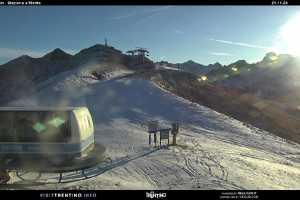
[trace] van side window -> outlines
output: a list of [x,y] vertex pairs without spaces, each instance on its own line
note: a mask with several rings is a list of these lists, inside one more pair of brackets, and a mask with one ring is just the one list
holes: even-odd
[[85,129],[88,129],[89,128],[88,119],[87,121],[87,116],[83,116],[83,121],[82,119],[83,125],[84,130]]
[[92,125],[89,117],[87,115],[87,119],[90,129],[92,126]]
[[80,123],[82,127],[83,131],[85,128],[85,121],[83,116],[81,119],[81,123]]
[[84,121],[85,129],[89,128],[88,127],[87,120],[86,121],[86,116],[84,117]]
[[5,142],[29,142],[33,143],[40,142],[66,142],[70,140],[72,136],[69,121],[69,116],[67,112],[59,111],[2,111],[0,114],[0,141]]
[[86,116],[86,118],[87,128],[91,128],[90,123],[88,116]]

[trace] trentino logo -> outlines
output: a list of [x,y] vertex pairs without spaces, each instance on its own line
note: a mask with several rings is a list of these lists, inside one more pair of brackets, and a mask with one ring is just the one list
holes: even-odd
[[157,199],[166,198],[167,197],[167,193],[160,192],[156,192],[152,191],[150,192],[146,192],[146,198],[152,198],[150,199],[156,198]]

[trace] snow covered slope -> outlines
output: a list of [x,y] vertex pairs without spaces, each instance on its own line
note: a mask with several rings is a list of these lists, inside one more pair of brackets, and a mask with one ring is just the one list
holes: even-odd
[[[214,111],[206,107],[192,103],[163,90],[152,83],[143,79],[116,78],[105,81],[96,81],[76,87],[71,87],[67,84],[58,90],[54,88],[60,79],[47,84],[37,95],[16,101],[9,104],[14,106],[39,105],[59,105],[88,106],[93,116],[96,130],[95,135],[96,141],[104,145],[107,150],[106,154],[107,160],[96,169],[89,172],[90,179],[61,184],[50,184],[28,187],[32,189],[137,189],[300,189],[300,145],[289,143],[266,132],[242,123],[229,117]],[[172,121],[180,121],[180,133],[177,146],[172,146],[167,149],[155,149],[148,145],[148,135],[143,124],[150,119],[157,119],[165,126],[169,126]],[[79,174],[71,174],[69,178],[78,178]],[[77,77],[77,81],[83,81]]]

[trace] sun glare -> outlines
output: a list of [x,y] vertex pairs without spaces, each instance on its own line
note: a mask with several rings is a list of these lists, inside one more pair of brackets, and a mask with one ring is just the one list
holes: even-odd
[[272,56],[269,58],[273,61],[274,61],[278,60],[278,56],[277,55],[275,56],[276,55]]
[[236,72],[238,71],[238,68],[234,67],[231,68],[231,69]]
[[197,79],[200,81],[207,81],[208,80],[207,76],[201,76],[201,77]]
[[281,53],[287,53],[296,56],[300,56],[300,12],[290,18],[284,25],[282,25],[279,31],[277,39],[275,43],[275,49],[276,49]]

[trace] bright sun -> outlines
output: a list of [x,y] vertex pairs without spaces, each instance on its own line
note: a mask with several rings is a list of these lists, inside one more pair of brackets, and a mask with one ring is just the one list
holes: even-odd
[[279,51],[281,53],[287,53],[296,56],[300,56],[300,12],[290,18],[283,26],[281,26],[277,39],[275,43],[275,49]]

